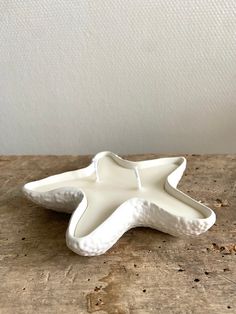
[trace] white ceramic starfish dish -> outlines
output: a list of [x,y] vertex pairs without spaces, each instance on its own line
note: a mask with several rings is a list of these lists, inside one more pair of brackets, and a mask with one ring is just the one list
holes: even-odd
[[150,227],[175,236],[196,236],[208,230],[214,223],[216,218],[214,212],[203,204],[198,202],[177,189],[177,185],[186,167],[186,158],[180,157],[162,158],[136,162],[125,160],[110,152],[101,152],[95,156],[91,164],[85,168],[56,175],[40,180],[28,183],[23,188],[24,194],[34,202],[50,209],[72,213],[66,235],[67,246],[77,254],[90,256],[103,254],[116,243],[119,238],[129,229],[140,226]]

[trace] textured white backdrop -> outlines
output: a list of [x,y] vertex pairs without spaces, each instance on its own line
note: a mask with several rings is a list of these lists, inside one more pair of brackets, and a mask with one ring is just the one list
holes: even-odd
[[148,152],[236,152],[236,0],[204,0],[200,1],[180,0],[40,0],[5,0],[0,3],[0,154],[48,154],[93,153],[106,149],[121,153]]

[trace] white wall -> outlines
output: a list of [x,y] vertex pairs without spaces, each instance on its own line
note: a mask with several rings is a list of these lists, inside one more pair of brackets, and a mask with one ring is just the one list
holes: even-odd
[[203,0],[197,1],[181,0],[11,0],[0,1],[0,154],[72,154],[93,153],[106,149],[121,153],[148,152],[236,152],[236,0]]

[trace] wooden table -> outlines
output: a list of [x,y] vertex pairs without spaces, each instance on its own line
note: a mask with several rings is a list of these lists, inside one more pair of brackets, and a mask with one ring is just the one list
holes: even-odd
[[[0,156],[0,212],[1,216],[0,287],[0,313],[101,313],[132,313],[136,314],[157,313],[188,313],[211,314],[236,313],[236,155],[186,155],[188,162],[188,168],[180,184],[180,189],[214,209],[217,215],[217,221],[210,231],[196,238],[180,239],[146,228],[137,228],[127,232],[109,252],[104,255],[96,257],[83,257],[75,254],[66,247],[65,234],[70,216],[44,209],[30,202],[22,196],[21,188],[24,183],[58,173],[83,167],[89,164],[91,156]],[[155,158],[161,155],[149,154],[129,157],[133,160]]]

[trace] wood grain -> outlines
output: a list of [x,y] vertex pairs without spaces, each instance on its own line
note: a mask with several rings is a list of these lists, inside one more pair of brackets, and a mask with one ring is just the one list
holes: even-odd
[[[217,215],[217,221],[211,230],[197,238],[181,239],[175,238],[157,231],[145,228],[138,228],[128,231],[107,254],[96,257],[84,257],[76,255],[67,248],[65,242],[65,234],[70,215],[57,213],[40,207],[25,199],[21,192],[21,188],[24,183],[58,173],[83,167],[89,164],[91,156],[0,156],[0,217],[1,221],[0,238],[1,247],[0,256],[0,313],[110,313],[128,314],[163,313],[209,313],[236,313],[236,164],[236,155],[186,155],[188,162],[188,168],[180,184],[180,189],[214,209]],[[128,157],[133,160],[155,158],[161,155],[149,154]]]

